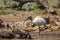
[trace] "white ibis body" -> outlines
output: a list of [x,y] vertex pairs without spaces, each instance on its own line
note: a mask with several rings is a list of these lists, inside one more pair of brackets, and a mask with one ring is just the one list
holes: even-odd
[[40,28],[42,28],[41,25],[45,25],[43,26],[46,27],[46,24],[49,22],[46,22],[50,20],[47,20],[39,16],[37,16],[37,18],[36,16],[32,22],[34,22],[32,23],[38,26],[39,28],[39,36],[40,34]]

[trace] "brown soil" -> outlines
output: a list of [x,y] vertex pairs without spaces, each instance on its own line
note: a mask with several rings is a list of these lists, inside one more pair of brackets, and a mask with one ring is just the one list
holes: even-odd
[[[60,35],[59,37],[60,33],[60,29],[57,31],[56,31],[46,34],[42,33],[44,34],[39,36],[39,34],[34,32],[29,34],[31,34],[31,35],[34,39],[35,40],[60,40]],[[18,21],[22,21],[27,18],[27,17],[31,15],[34,19],[35,16],[37,16],[37,14],[31,14],[33,13],[29,14],[25,13],[27,14],[23,14],[13,15],[0,15],[0,19],[4,20],[3,21],[9,22],[12,21],[10,22],[15,21],[13,22]],[[47,17],[47,15],[50,16],[48,14],[46,15],[40,15],[40,16],[45,17]],[[54,36],[54,34],[55,34],[55,35]]]

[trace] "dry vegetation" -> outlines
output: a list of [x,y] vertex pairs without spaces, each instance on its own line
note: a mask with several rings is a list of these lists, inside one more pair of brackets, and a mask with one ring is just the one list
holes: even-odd
[[[29,12],[27,13],[20,14],[18,15],[18,14],[15,16],[11,14],[11,15],[0,15],[1,17],[0,17],[2,20],[5,21],[6,23],[10,23],[15,26],[16,29],[19,29],[20,31],[25,32],[24,30],[29,30],[29,31],[32,37],[34,38],[37,38],[40,39],[40,38],[43,39],[48,37],[49,38],[49,36],[53,39],[55,38],[58,39],[59,37],[57,35],[59,35],[60,33],[59,31],[60,31],[60,27],[58,21],[55,21],[56,23],[49,24],[47,25],[48,29],[44,30],[41,32],[42,33],[40,36],[38,36],[39,34],[38,34],[38,27],[37,26],[36,27],[31,28],[31,24],[30,27],[28,27],[29,25],[28,26],[27,25],[23,25],[21,24],[24,19],[26,19],[28,16],[31,15],[33,18],[35,17],[38,16],[38,14],[35,14],[31,12],[31,13]],[[0,32],[7,32],[7,33],[10,32],[10,33],[13,31],[11,29],[1,29]],[[39,15],[39,16],[42,16],[42,17],[48,17],[49,15],[52,16],[52,15],[49,14],[45,14],[45,15]],[[56,34],[56,37],[55,36],[52,38],[52,35]],[[47,34],[44,36],[42,34]],[[37,37],[34,37],[34,36],[37,36]],[[53,19],[54,20],[57,18]],[[30,13],[30,14],[28,14],[28,13]],[[43,38],[41,38],[43,36]],[[57,24],[55,25],[55,24]],[[54,18],[54,17],[53,18]],[[59,20],[60,21],[60,20]],[[16,24],[15,23],[16,23]],[[14,24],[15,24],[15,25]],[[13,27],[12,27],[13,28]],[[35,33],[35,34],[34,34]],[[49,35],[48,35],[49,34]],[[51,34],[51,35],[50,35]],[[41,36],[42,35],[42,36]],[[57,38],[56,37],[57,37]]]
[[[60,40],[60,21],[59,17],[57,21],[57,18],[49,13],[45,12],[47,10],[42,10],[38,8],[39,9],[36,9],[29,11],[18,10],[10,9],[0,9],[0,19],[1,19],[6,23],[4,24],[8,24],[12,26],[15,26],[15,29],[17,29],[23,32],[23,33],[27,33],[24,31],[28,30],[33,39],[31,40],[35,39],[33,40]],[[32,24],[27,25],[25,24],[24,26],[22,22],[29,16],[33,16],[31,17],[33,18],[37,16],[43,16],[41,17],[46,18],[50,16],[50,18],[51,16],[50,21],[54,22],[50,24],[47,24],[47,29],[43,28],[45,30],[42,31],[40,37],[38,33],[39,32],[38,27],[39,26],[36,26],[32,28],[31,25]],[[9,28],[11,29],[4,28],[0,28],[0,34],[5,33],[12,33],[12,31],[14,27]],[[57,10],[58,15],[60,15],[60,8],[55,8],[56,12]],[[55,3],[57,1],[54,2],[54,1],[51,0],[51,1],[48,1],[50,4],[50,5],[54,5],[52,4]],[[23,40],[23,39],[19,39],[13,38],[15,39],[10,39],[13,40]],[[8,39],[3,39],[6,40],[10,40]],[[1,6],[3,4],[4,5],[2,2]],[[8,3],[7,6],[9,6]],[[25,7],[24,5],[23,9]],[[50,2],[53,1],[52,3]],[[0,1],[0,3],[1,3],[1,2]],[[2,40],[2,39],[1,38],[1,40]],[[24,40],[25,40],[26,39],[24,39]],[[27,38],[27,40],[28,40],[28,39]]]

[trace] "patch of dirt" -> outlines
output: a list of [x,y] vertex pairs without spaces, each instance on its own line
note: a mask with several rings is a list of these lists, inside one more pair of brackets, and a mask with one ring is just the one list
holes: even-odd
[[[0,19],[4,20],[2,21],[8,21],[6,22],[11,21],[22,21],[28,17],[28,16],[32,16],[33,19],[35,16],[40,16],[44,17],[42,16],[46,17],[47,15],[42,15],[44,16],[36,14],[29,13],[31,14],[27,13],[22,13],[24,14],[12,15],[0,15]],[[48,16],[49,16],[50,15],[48,15]]]
[[[15,15],[0,15],[0,19],[1,19],[6,22],[11,22],[22,21],[28,17],[28,16],[32,16],[34,19],[35,16],[39,16],[46,17],[50,16],[50,14],[42,15],[35,14],[31,13],[30,14],[28,13],[23,14],[25,13],[21,14]],[[32,34],[31,32],[31,36],[36,40],[36,39],[40,40],[39,39],[44,40],[50,40],[54,39],[52,40],[56,39],[56,40],[60,38],[60,36],[58,36],[60,33],[60,28],[58,31],[48,32],[46,34],[59,34],[55,36],[56,35],[40,35],[39,37],[39,34],[34,32]],[[20,27],[16,27],[20,29],[22,28]],[[44,32],[42,33],[45,34]],[[50,38],[51,39],[49,39],[49,38]]]

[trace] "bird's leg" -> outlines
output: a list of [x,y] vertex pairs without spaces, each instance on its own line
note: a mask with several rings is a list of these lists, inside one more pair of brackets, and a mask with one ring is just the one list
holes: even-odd
[[40,30],[41,32],[40,27],[41,26],[38,26],[39,30],[39,36],[40,34]]
[[47,28],[46,24],[44,24],[44,29]]

